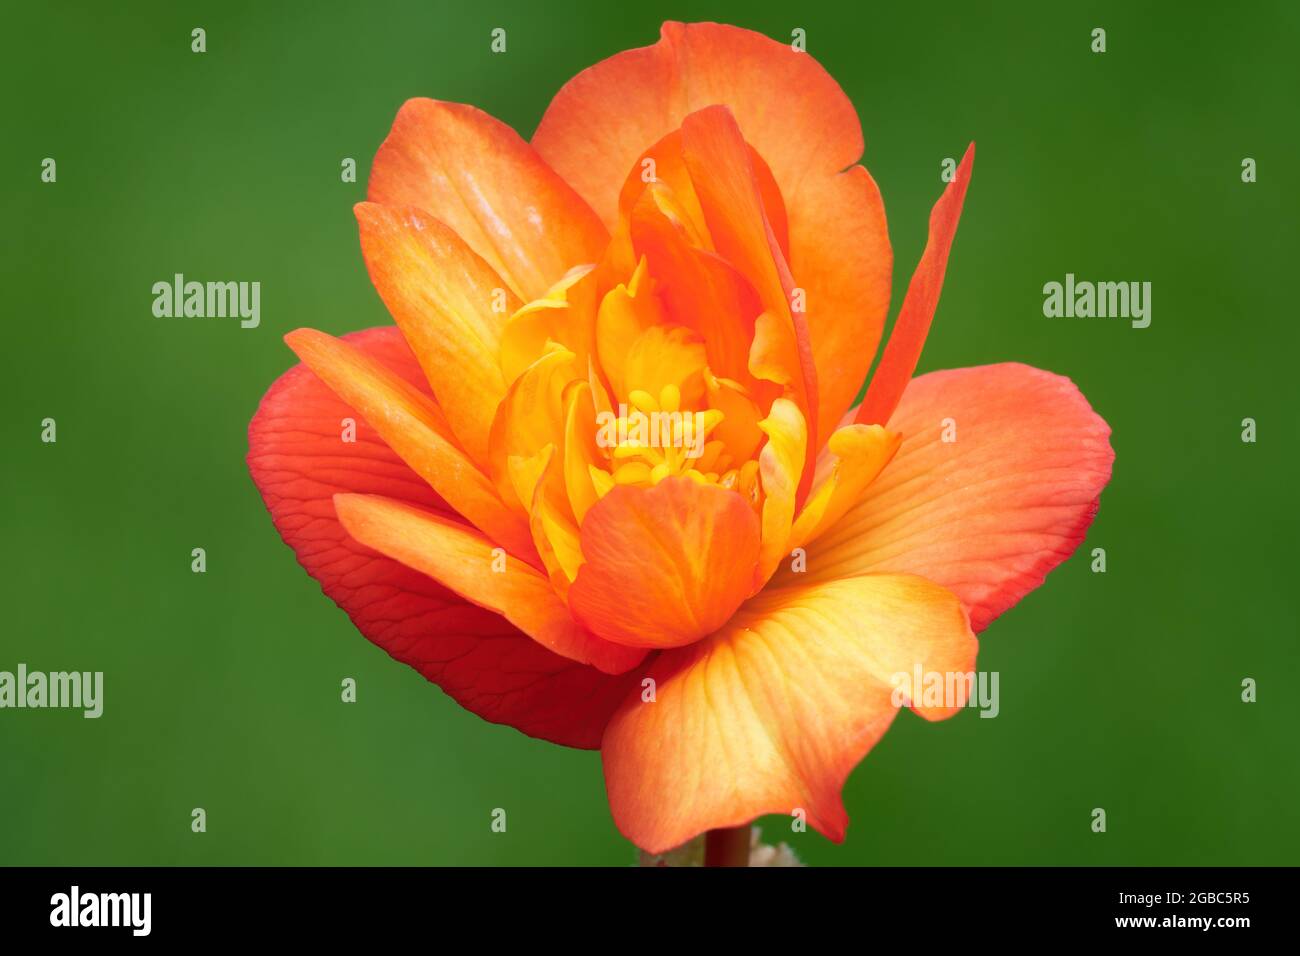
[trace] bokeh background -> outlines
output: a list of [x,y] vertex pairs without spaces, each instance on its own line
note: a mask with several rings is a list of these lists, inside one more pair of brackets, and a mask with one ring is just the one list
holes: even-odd
[[[1300,862],[1296,578],[1298,149],[1300,7],[1277,2],[1220,10],[1183,5],[833,4],[744,3],[63,3],[14,5],[5,12],[0,73],[5,100],[0,257],[4,303],[0,669],[104,670],[105,716],[87,721],[76,711],[0,711],[0,864],[627,864],[634,856],[609,819],[597,753],[568,751],[479,720],[360,637],[278,539],[244,467],[247,423],[263,391],[293,360],[280,335],[305,324],[337,334],[390,321],[361,264],[351,205],[363,197],[370,161],[402,100],[419,95],[475,103],[530,136],[553,92],[576,71],[623,48],[654,43],[661,19],[719,19],[787,40],[795,26],[857,105],[867,138],[865,161],[883,190],[896,254],[895,308],[922,247],[943,161],[978,140],[975,174],[922,370],[1019,359],[1072,377],[1114,429],[1115,473],[1084,549],[983,635],[980,668],[1001,672],[1001,716],[982,721],[973,710],[934,726],[906,713],[851,777],[844,794],[853,821],[842,847],[771,817],[764,828],[814,864],[1276,864]],[[244,331],[232,320],[155,320],[150,286],[174,274],[262,282],[262,326]],[[1120,320],[1044,318],[1041,286],[1068,273],[1091,279],[1152,281],[1153,324],[1139,331]],[[508,809],[508,833],[490,833],[491,808]],[[1090,548],[1107,549],[1108,573],[1090,573]],[[207,574],[190,573],[191,548],[207,548]],[[357,159],[358,183],[340,183],[341,158]],[[508,53],[490,53],[489,32],[507,28]],[[40,183],[40,161],[57,158],[58,183]],[[58,444],[38,440],[44,417],[58,420]],[[357,704],[340,703],[340,680],[358,681]],[[1258,420],[1258,443],[1239,440],[1244,416]],[[208,832],[190,832],[192,807],[207,809]],[[190,53],[193,27],[206,28],[208,53]],[[1107,809],[1108,833],[1091,832],[1091,808]],[[1242,158],[1258,160],[1258,183],[1241,182]],[[1108,30],[1107,53],[1089,51],[1095,26]],[[1244,677],[1258,681],[1258,703],[1240,702]]]

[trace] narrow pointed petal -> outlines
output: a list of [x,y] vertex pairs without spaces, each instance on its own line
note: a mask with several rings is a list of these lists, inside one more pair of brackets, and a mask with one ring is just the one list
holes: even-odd
[[[656,688],[653,703],[633,693],[609,723],[602,747],[607,790],[615,822],[624,835],[642,849],[656,853],[681,844],[704,830],[743,824],[763,814],[805,811],[808,823],[834,841],[842,841],[848,821],[840,795],[845,778],[877,742],[912,693],[914,673],[969,673],[975,666],[977,643],[955,596],[933,583],[907,575],[872,575],[764,593],[751,601],[717,633],[692,646],[663,652],[646,672]],[[951,714],[956,708],[938,705],[922,713],[931,719]]]
[[888,422],[915,370],[939,301],[949,253],[953,242],[973,167],[975,148],[973,142],[968,148],[955,175],[932,210],[927,244],[910,283],[897,320],[856,417],[858,424],[884,424]]

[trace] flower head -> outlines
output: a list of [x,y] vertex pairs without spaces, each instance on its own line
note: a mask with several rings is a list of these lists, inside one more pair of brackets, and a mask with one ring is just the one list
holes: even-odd
[[[864,145],[853,105],[809,55],[733,26],[667,23],[657,45],[618,54],[575,76],[554,98],[531,143],[472,106],[417,99],[403,105],[373,164],[367,201],[356,206],[365,265],[398,326],[336,338],[305,328],[286,337],[302,362],[271,387],[250,427],[250,468],[282,536],[365,635],[483,717],[568,746],[602,748],[611,810],[620,829],[646,851],[663,852],[706,830],[796,810],[832,840],[844,835],[843,780],[894,720],[900,698],[927,720],[950,716],[964,701],[926,699],[911,674],[972,672],[979,630],[1042,581],[1080,542],[1111,470],[1110,431],[1068,380],[1014,363],[912,376],[932,319],[973,165],[973,145],[931,214],[929,240],[864,401],[852,408],[879,345],[890,297],[892,258],[879,191],[859,160]],[[346,418],[356,420],[355,442],[340,436]]]

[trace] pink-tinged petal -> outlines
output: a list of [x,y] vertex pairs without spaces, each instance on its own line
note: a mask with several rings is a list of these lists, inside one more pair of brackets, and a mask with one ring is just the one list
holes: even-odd
[[[634,691],[609,723],[602,747],[607,790],[615,823],[628,839],[649,852],[663,852],[706,830],[739,825],[765,814],[804,811],[809,824],[838,843],[849,821],[840,796],[845,779],[887,729],[898,710],[913,693],[913,673],[967,674],[974,670],[977,645],[955,595],[930,582],[907,575],[870,575],[759,594],[717,633],[693,645],[663,652],[647,670],[655,691],[653,702]],[[922,709],[923,716],[936,719],[953,714],[957,701]]]
[[472,106],[414,98],[403,105],[376,156],[369,181],[368,200],[385,205],[419,207],[450,227],[508,283],[511,290],[523,300],[539,298],[573,266],[599,261],[608,239],[607,231],[586,203],[511,128]]
[[[1013,363],[929,373],[912,381],[887,427],[905,437],[896,455],[866,491],[864,498],[807,548],[807,572],[778,576],[788,582],[824,580],[869,572],[909,572],[933,580],[956,593],[968,609],[976,633],[1032,590],[1082,542],[1110,476],[1114,453],[1109,443],[1110,428],[1069,379],[1027,366]],[[956,440],[943,441],[946,419],[951,419]]]
[[957,227],[973,167],[975,147],[972,142],[967,150],[953,180],[933,208],[930,218],[927,244],[910,283],[897,320],[855,420],[858,424],[886,424],[910,381],[922,351],[941,293],[948,257]]
[[[264,397],[250,425],[248,467],[278,531],[302,565],[369,640],[440,687],[466,709],[491,722],[511,725],[528,735],[579,748],[597,748],[608,716],[640,679],[635,672],[615,678],[550,652],[497,614],[473,606],[424,575],[379,554],[349,537],[337,520],[332,497],[340,492],[382,495],[452,517],[453,511],[387,446],[356,411],[336,397],[305,365],[297,365],[280,377]],[[395,326],[346,335],[345,341],[394,371],[415,388],[427,389],[417,362]],[[356,442],[342,442],[344,418],[356,420]]]
[[673,647],[693,642],[720,627],[751,592],[759,546],[759,521],[745,500],[734,492],[686,478],[669,477],[650,487],[616,486],[586,513],[581,529],[581,550],[586,559],[568,593],[569,607],[577,620],[602,638],[635,647]]
[[335,497],[336,512],[345,530],[358,541],[403,564],[430,576],[473,604],[495,612],[553,652],[612,674],[624,673],[641,662],[646,653],[600,640],[576,624],[544,575],[518,559],[512,559],[477,532],[451,519],[385,497],[344,493]]

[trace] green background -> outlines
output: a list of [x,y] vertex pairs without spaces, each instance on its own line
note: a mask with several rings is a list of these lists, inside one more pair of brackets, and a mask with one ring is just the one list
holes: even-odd
[[[597,753],[565,750],[479,720],[363,639],[279,542],[245,468],[246,426],[263,391],[293,360],[279,336],[304,324],[337,333],[389,322],[361,264],[352,208],[400,102],[415,95],[475,103],[530,136],[553,92],[577,70],[622,49],[654,42],[661,19],[722,19],[786,40],[795,26],[854,101],[864,122],[867,164],[883,190],[896,254],[894,307],[923,245],[943,161],[976,139],[979,158],[922,370],[1018,360],[1071,376],[1114,429],[1115,471],[1084,549],[983,635],[980,668],[1001,672],[1001,716],[981,721],[973,710],[934,726],[906,713],[851,777],[844,796],[853,821],[842,847],[772,817],[764,826],[813,864],[1275,864],[1300,862],[1296,585],[1297,238],[1296,5],[1258,4],[1225,13],[1183,5],[1089,4],[1073,11],[1001,5],[747,3],[25,4],[6,13],[0,72],[6,99],[0,249],[5,311],[0,668],[104,670],[105,716],[85,721],[77,711],[0,711],[0,862],[11,864],[627,864],[633,854],[609,819]],[[151,285],[174,274],[262,282],[262,324],[153,318]],[[1121,320],[1044,318],[1041,287],[1069,271],[1083,279],[1152,281],[1152,326],[1137,331]],[[1088,548],[1108,550],[1108,573],[1090,574]],[[339,703],[342,677],[358,679],[359,703]],[[489,31],[508,29],[508,54],[490,54]],[[340,183],[341,158],[357,158],[359,183]],[[508,833],[490,833],[491,808],[508,809]],[[208,573],[190,573],[192,547],[207,548]],[[1090,52],[1092,27],[1108,29],[1108,53]],[[208,53],[190,53],[192,27],[207,29]],[[208,833],[190,832],[190,808],[207,810]],[[1108,833],[1090,832],[1092,807],[1107,809]],[[57,445],[39,441],[44,417],[58,420]],[[58,183],[39,182],[45,156],[57,158]],[[1241,183],[1241,160],[1258,160],[1258,183]],[[1258,703],[1240,702],[1244,677],[1258,680]],[[1245,416],[1258,420],[1258,443],[1239,440]]]

